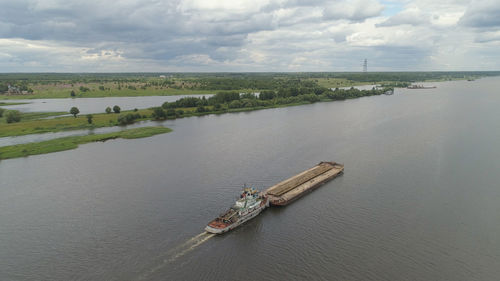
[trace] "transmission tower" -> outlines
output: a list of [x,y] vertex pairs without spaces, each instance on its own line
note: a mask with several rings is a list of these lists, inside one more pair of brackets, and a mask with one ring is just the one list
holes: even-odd
[[367,63],[368,65],[367,60],[365,57],[363,65],[363,72],[366,73],[367,71]]

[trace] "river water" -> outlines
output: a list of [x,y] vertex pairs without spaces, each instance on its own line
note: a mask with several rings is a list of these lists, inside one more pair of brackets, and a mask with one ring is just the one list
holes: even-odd
[[[166,101],[171,102],[184,97],[188,97],[192,96],[197,97],[202,97],[203,95],[184,95],[180,96],[156,96],[134,97],[115,97],[93,98],[76,98],[54,99],[39,99],[7,100],[4,102],[19,102],[24,104],[2,106],[3,108],[13,110],[18,110],[22,112],[69,112],[71,107],[78,107],[80,114],[99,113],[104,113],[107,106],[113,108],[114,105],[118,105],[122,110],[133,110],[135,107],[139,109],[160,106]],[[210,95],[204,95],[207,97],[212,96]]]
[[[498,92],[500,77],[476,80],[436,83],[437,89],[413,90],[401,89],[391,96],[376,96],[351,100],[249,112],[188,118],[164,122],[173,132],[144,139],[112,141],[82,145],[78,149],[50,154],[0,161],[0,280],[496,280],[500,274],[500,151],[500,96]],[[270,209],[233,231],[221,236],[212,236],[201,233],[206,223],[232,203],[243,184],[264,188],[310,167],[324,159],[345,163],[345,174],[286,207]]]

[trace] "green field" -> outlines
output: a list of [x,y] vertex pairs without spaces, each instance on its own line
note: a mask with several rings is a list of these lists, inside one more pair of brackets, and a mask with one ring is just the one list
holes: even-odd
[[119,138],[129,139],[142,138],[165,133],[171,132],[171,129],[164,127],[142,127],[122,131],[104,134],[91,135],[60,138],[42,142],[22,144],[2,147],[0,147],[0,159],[8,159],[28,156],[31,155],[43,154],[73,149],[77,148],[81,144],[92,142],[103,141]]
[[[65,115],[69,114],[66,112],[30,112],[26,113],[21,113],[21,122],[25,122],[35,120],[51,117],[56,116]],[[0,119],[0,127],[1,129],[3,124],[7,124],[6,119],[6,111]],[[1,131],[0,134],[1,136]]]
[[[160,96],[183,95],[200,95],[213,94],[214,91],[207,90],[185,89],[170,89],[166,90],[162,89],[139,89],[135,90],[125,89],[117,90],[119,89],[113,89],[101,91],[93,88],[97,88],[94,84],[89,85],[91,90],[87,92],[81,92],[75,87],[75,98],[87,98],[110,97],[124,97],[147,96]],[[70,89],[61,88],[57,86],[33,86],[34,90],[33,94],[19,95],[0,95],[0,99],[8,100],[11,99],[37,99],[60,98],[70,98],[71,87]]]
[[329,88],[338,88],[356,86],[369,84],[371,83],[363,82],[359,82],[353,81],[343,78],[310,78],[310,80],[312,80],[318,84],[319,86]]
[[[356,72],[331,72],[265,73],[172,73],[168,74],[154,73],[28,73],[0,74],[0,100],[17,99],[66,98],[149,96],[186,95],[214,94],[218,92],[227,92],[231,91],[244,92],[258,92],[267,90],[278,91],[284,88],[291,87],[300,88],[304,86],[309,87],[339,88],[360,85],[379,84],[383,83],[390,84],[402,82],[409,83],[428,81],[441,81],[463,79],[473,79],[481,77],[500,75],[500,72],[488,71],[490,72],[370,72],[366,73]],[[14,92],[8,92],[11,85],[18,90]]]
[[[67,112],[54,112],[52,113],[22,113],[21,122],[13,123],[6,123],[4,113],[4,117],[0,118],[0,137],[15,136],[52,132],[56,132],[69,130],[86,129],[115,126],[119,124],[117,120],[119,114],[112,113],[108,114],[104,113],[100,114],[93,114],[92,124],[89,124],[85,115],[78,115],[76,118],[72,116],[58,117],[50,119],[38,119],[50,116],[68,114]],[[136,112],[142,115],[150,116],[152,111],[148,109],[144,109]],[[137,119],[140,120],[147,120],[148,118]]]

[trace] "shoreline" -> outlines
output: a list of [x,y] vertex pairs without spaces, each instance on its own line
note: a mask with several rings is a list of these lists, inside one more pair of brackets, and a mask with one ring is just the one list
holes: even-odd
[[74,149],[78,148],[82,144],[101,141],[102,142],[118,138],[129,139],[144,138],[160,134],[168,133],[172,131],[172,129],[165,127],[144,127],[131,129],[117,132],[102,134],[81,136],[77,136],[58,138],[46,141],[22,144],[0,147],[0,161],[3,160],[30,156],[50,153]]
[[[174,108],[176,113],[172,116],[155,117],[155,108],[142,109],[137,111],[123,111],[119,114],[111,113],[110,114],[102,113],[93,114],[93,124],[88,124],[85,115],[81,115],[76,118],[71,116],[59,117],[51,119],[43,119],[27,120],[16,123],[6,124],[0,124],[0,137],[12,137],[30,135],[44,133],[53,133],[85,129],[112,127],[120,126],[125,124],[119,122],[119,117],[124,117],[128,115],[138,115],[127,124],[132,124],[141,121],[158,121],[171,120],[196,116],[201,116],[214,114],[217,115],[228,113],[234,113],[295,106],[311,104],[318,102],[329,102],[360,98],[366,96],[381,95],[385,92],[378,90],[342,90],[338,92],[334,91],[319,95],[310,94],[295,96],[287,98],[275,98],[271,100],[261,100],[248,107],[231,108],[227,102],[216,108],[212,105],[205,106],[204,111],[200,111],[195,107]],[[47,141],[29,143],[0,147],[0,149],[4,149],[22,145],[31,146],[48,142],[56,142],[73,136],[64,138],[58,138]],[[315,99],[309,101],[307,96],[313,96]],[[156,107],[162,110],[168,107]],[[116,135],[121,133],[117,132],[109,134]],[[75,138],[84,138],[90,135],[88,135]],[[18,152],[20,156],[25,155]]]
[[[229,108],[226,103],[223,107],[217,110],[211,105],[205,107],[205,111],[201,112],[197,112],[197,107],[189,107],[175,108],[184,112],[180,115],[168,116],[161,118],[156,118],[153,116],[154,108],[142,109],[135,111],[123,111],[118,114],[114,113],[100,113],[92,114],[93,118],[92,124],[88,123],[86,118],[83,114],[76,117],[71,116],[57,117],[49,119],[21,120],[21,122],[7,124],[5,123],[0,123],[0,137],[11,137],[45,133],[54,133],[64,131],[110,127],[131,124],[140,121],[150,121],[173,120],[179,118],[185,118],[195,116],[201,116],[213,114],[219,115],[220,114],[241,112],[295,106],[310,104],[317,102],[330,102],[358,98],[366,96],[381,95],[383,90],[354,90],[359,96],[335,96],[334,91],[330,92],[332,96],[325,95],[321,96],[314,96],[318,100],[311,101],[303,99],[306,95],[291,97],[294,99],[286,100],[289,98],[277,98],[272,100],[271,104],[234,108]],[[130,115],[138,115],[130,122],[125,124],[118,122],[118,117]],[[344,95],[351,90],[340,90]]]

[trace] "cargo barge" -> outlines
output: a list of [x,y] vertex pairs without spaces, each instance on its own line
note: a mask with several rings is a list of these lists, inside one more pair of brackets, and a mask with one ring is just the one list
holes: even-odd
[[314,167],[296,175],[269,188],[264,192],[271,205],[278,206],[285,206],[296,200],[307,193],[312,191],[326,182],[343,173],[344,169],[344,165],[334,162],[321,162]]
[[204,231],[215,234],[221,234],[229,231],[260,214],[265,208],[271,205],[278,206],[283,206],[287,205],[330,180],[343,173],[344,169],[344,165],[333,162],[321,162],[312,168],[300,173],[269,188],[263,192],[259,192],[252,188],[244,188],[239,198],[231,208],[216,218],[209,222]]

